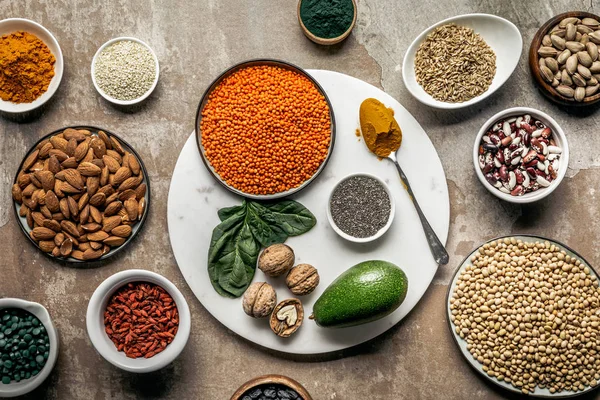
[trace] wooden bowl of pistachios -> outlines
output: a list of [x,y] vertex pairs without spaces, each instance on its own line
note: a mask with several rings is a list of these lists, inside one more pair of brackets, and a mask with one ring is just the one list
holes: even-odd
[[529,61],[531,72],[542,93],[555,102],[563,105],[576,106],[584,106],[593,104],[600,101],[600,59],[599,55],[600,41],[600,17],[594,14],[577,11],[564,13],[556,16],[547,21],[536,33],[530,46]]

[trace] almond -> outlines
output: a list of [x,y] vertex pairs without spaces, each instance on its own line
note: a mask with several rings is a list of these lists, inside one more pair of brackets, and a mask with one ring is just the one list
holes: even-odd
[[126,240],[125,238],[116,236],[111,236],[103,240],[103,243],[109,246],[111,246],[113,247],[122,245]]
[[38,159],[39,160],[35,162],[35,164],[29,169],[34,172],[36,171],[39,171],[44,169],[44,165],[42,161]]
[[134,222],[137,218],[138,214],[138,202],[134,199],[132,198],[125,201],[124,206],[127,212],[129,220]]
[[59,149],[54,148],[49,151],[49,155],[57,158],[60,163],[61,161],[61,163],[68,159],[69,157],[65,152]]
[[83,162],[89,162],[91,163],[94,159],[94,152],[92,148],[89,148],[86,154],[82,160],[80,161]]
[[113,150],[107,150],[107,154],[106,155],[116,160],[119,164],[120,166],[122,163],[122,158],[120,154]]
[[29,155],[27,157],[23,163],[22,168],[22,170],[26,171],[30,169],[36,162],[40,151],[36,150]]
[[42,226],[47,228],[51,229],[56,232],[61,232],[61,226],[59,222],[54,220],[46,219],[45,219],[42,224]]
[[16,203],[21,203],[22,201],[23,196],[22,191],[19,185],[20,184],[15,183],[12,187],[12,194],[14,201],[18,202]]
[[35,209],[37,206],[37,202],[35,201],[30,197],[28,198],[23,198],[23,204],[25,204],[28,208],[33,209]]
[[97,223],[101,223],[102,221],[102,215],[99,210],[95,207],[94,206],[90,206],[90,214],[92,218],[93,221]]
[[121,225],[111,230],[112,235],[120,237],[128,237],[132,233],[132,229],[130,226],[126,225]]
[[109,232],[121,224],[122,219],[120,216],[116,215],[117,216],[112,216],[104,218],[103,225],[102,229],[107,232]]
[[67,153],[67,151],[68,141],[63,138],[62,138],[57,135],[50,137],[49,141],[53,146],[54,148],[59,150],[65,153]]
[[23,189],[31,183],[31,178],[29,174],[27,174],[22,170],[21,170],[18,175],[17,182],[19,185],[21,189]]
[[59,246],[64,242],[65,238],[65,234],[61,232],[59,232],[54,238],[54,243],[57,245],[55,246]]
[[55,180],[53,172],[41,170],[43,171],[37,171],[33,174],[39,181],[44,189],[45,190],[52,190],[54,187],[54,182]]
[[26,221],[29,228],[32,229],[35,227],[33,218],[31,210],[28,208],[27,207],[26,216]]
[[[40,211],[41,213],[45,218],[52,219],[52,212],[46,207],[48,206],[44,206],[40,208]],[[41,223],[40,224],[41,226]]]
[[78,203],[73,199],[74,198],[70,196],[68,197],[67,198],[69,211],[72,217],[74,218],[78,215],[79,211]]
[[81,226],[84,231],[88,233],[93,232],[95,232],[101,229],[102,227],[101,225],[95,222],[90,222],[92,223],[85,224]]
[[65,257],[70,256],[73,250],[73,241],[68,238],[64,240],[60,246],[60,252],[61,256]]
[[129,189],[122,192],[119,192],[118,199],[124,202],[126,200],[130,198],[135,198],[136,196],[135,190]]
[[56,212],[51,214],[52,219],[59,222],[65,219],[63,214],[60,212]]
[[90,215],[90,211],[91,207],[88,203],[80,212],[79,217],[79,222],[82,224],[88,223]]
[[70,210],[68,206],[68,199],[66,198],[64,198],[59,201],[59,208],[64,217],[68,219],[70,216]]
[[97,191],[99,187],[99,181],[100,181],[98,176],[94,176],[92,177],[87,177],[87,181],[86,184],[87,188],[87,192],[89,196],[93,196]]
[[78,163],[74,157],[69,157],[69,158],[61,162],[61,166],[64,168],[77,168],[78,164]]
[[66,149],[66,151],[65,151],[69,157],[73,157],[75,153],[75,151],[78,145],[77,141],[73,138],[71,138],[68,142]]
[[108,184],[110,171],[109,171],[108,167],[105,166],[102,170],[100,178],[100,186],[104,186]]
[[103,159],[105,166],[107,166],[110,173],[115,173],[121,166],[119,162],[115,159],[109,155],[105,155],[104,154]]
[[77,168],[77,169],[81,175],[86,176],[96,176],[101,174],[102,170],[101,168],[90,162],[81,162]]
[[22,192],[22,196],[27,197],[31,197],[33,194],[37,189],[37,187],[33,184],[30,183]]
[[81,161],[86,155],[88,153],[89,145],[87,142],[81,142],[77,147],[74,154],[74,158],[78,161]]
[[143,198],[139,201],[138,206],[138,220],[141,220],[145,212],[146,208],[146,202],[145,198]]
[[33,238],[38,241],[43,240],[51,240],[55,237],[56,233],[56,232],[48,228],[39,226],[33,229],[31,232]]
[[46,143],[39,149],[39,155],[37,155],[41,158],[44,158],[48,156],[51,149],[53,149],[53,146],[50,142]]
[[70,184],[67,182],[61,182],[60,187],[60,189],[63,193],[72,194],[80,193],[82,191],[81,190],[74,187]]
[[107,205],[118,199],[119,192],[115,192],[108,197],[107,197],[105,201],[105,205]]
[[48,158],[48,170],[53,173],[56,174],[61,171],[61,167],[60,163],[56,157],[53,156]]
[[[119,186],[126,180],[132,176],[131,170],[129,169],[130,168],[125,166],[120,168],[115,172],[114,179],[112,183],[113,186]],[[131,188],[126,188],[122,190],[131,189],[133,188]]]
[[65,220],[62,220],[60,224],[64,231],[69,234],[77,238],[81,237],[80,236],[79,232],[76,226],[73,222]]
[[122,208],[123,204],[119,201],[113,201],[112,203],[108,204],[104,211],[104,215],[107,216],[111,216],[115,214]]
[[30,175],[31,184],[32,184],[37,188],[41,188],[42,186],[41,182],[39,180],[35,175],[35,173],[34,173]]
[[56,247],[54,241],[52,240],[42,240],[38,242],[38,245],[41,250],[47,253],[51,253],[54,249]]
[[80,260],[84,261],[85,260],[83,256],[83,252],[78,250],[73,250],[70,255],[74,258]]
[[102,241],[110,236],[109,234],[104,231],[100,230],[99,231],[88,233],[87,236],[88,240],[93,241]]
[[31,210],[24,204],[21,204],[21,206],[19,210],[19,216],[22,217],[26,217],[27,213]]
[[83,260],[92,260],[100,258],[103,254],[101,250],[94,250],[90,248],[84,251],[82,256]]
[[50,190],[46,192],[45,197],[45,204],[50,211],[53,212],[58,212],[60,209],[60,203],[55,193],[51,190]]
[[122,191],[124,191],[130,189],[134,189],[140,184],[140,180],[138,180],[138,177],[131,177],[122,182],[117,190]]
[[132,154],[129,154],[128,161],[128,165],[134,175],[139,175],[141,171],[141,167],[139,162],[136,156]]
[[112,146],[113,150],[114,150],[120,154],[120,155],[124,155],[125,153],[123,148],[120,142],[113,136],[111,136],[110,139]]
[[112,143],[110,140],[110,139],[106,133],[100,130],[97,134],[98,134],[98,136],[104,143],[107,150],[112,150]]
[[80,172],[76,169],[75,169],[69,168],[71,169],[66,169],[62,171],[64,174],[64,180],[77,189],[82,190],[84,189],[84,180]]
[[40,212],[31,212],[31,216],[35,224],[39,226],[43,226],[43,222],[46,218],[46,216]]
[[116,191],[109,185],[105,185],[98,189],[98,193],[103,193],[108,197],[112,195]]
[[67,128],[63,133],[64,138],[69,141],[72,139],[77,140],[75,141],[80,142],[85,139],[85,135],[80,131],[71,128]]
[[89,196],[86,191],[86,193],[83,194],[78,201],[78,210],[80,211],[88,204],[89,200]]
[[106,195],[103,193],[97,193],[91,197],[88,203],[94,206],[97,207],[104,205],[104,204],[106,200]]
[[94,150],[95,157],[98,158],[102,158],[106,153],[106,145],[103,140],[97,137],[92,139],[90,143],[90,147]]
[[91,248],[95,250],[101,250],[103,246],[104,245],[100,242],[91,241],[93,242],[89,242]]

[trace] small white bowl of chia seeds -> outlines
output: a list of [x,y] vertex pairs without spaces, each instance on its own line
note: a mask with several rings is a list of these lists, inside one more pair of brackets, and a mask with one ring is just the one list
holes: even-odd
[[386,233],[393,221],[395,213],[395,202],[388,187],[384,181],[373,175],[366,173],[355,173],[347,176],[339,181],[333,188],[329,197],[327,212],[328,221],[335,232],[344,239],[357,243],[366,243],[376,240]]
[[108,101],[114,104],[125,106],[137,104],[149,97],[157,85],[159,77],[159,64],[157,56],[151,48],[141,40],[131,37],[119,37],[108,41],[99,48],[93,58],[91,68],[91,75],[94,86],[100,95]]

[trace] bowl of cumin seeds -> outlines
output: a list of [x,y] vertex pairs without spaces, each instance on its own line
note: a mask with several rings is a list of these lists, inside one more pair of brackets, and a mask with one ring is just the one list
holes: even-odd
[[493,15],[483,14],[467,14],[443,20],[423,31],[411,44],[404,59],[402,72],[405,85],[411,94],[419,101],[432,107],[443,109],[457,109],[473,105],[490,96],[506,82],[518,64],[522,48],[522,37],[516,26],[507,20]]

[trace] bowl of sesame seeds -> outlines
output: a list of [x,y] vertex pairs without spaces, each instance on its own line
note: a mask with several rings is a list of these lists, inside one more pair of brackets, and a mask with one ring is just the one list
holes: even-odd
[[102,97],[113,104],[125,106],[137,104],[149,97],[157,85],[159,77],[159,63],[156,54],[144,41],[131,37],[119,37],[108,41],[99,48],[92,60],[91,73],[93,85]]
[[234,65],[221,74],[207,89],[199,104],[196,120],[196,132],[197,144],[204,164],[219,183],[232,192],[256,200],[270,200],[291,195],[306,187],[322,172],[333,150],[335,135],[335,123],[333,109],[325,91],[311,75],[295,65],[282,61],[266,59],[256,59]]

